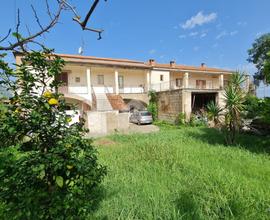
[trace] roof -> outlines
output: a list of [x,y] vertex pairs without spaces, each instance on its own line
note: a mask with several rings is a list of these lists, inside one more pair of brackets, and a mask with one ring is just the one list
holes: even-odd
[[[218,68],[214,68],[205,66],[192,66],[176,64],[175,63],[171,64],[163,64],[157,63],[153,60],[149,60],[148,62],[132,60],[127,59],[105,58],[90,56],[75,55],[69,54],[54,54],[58,56],[59,56],[65,60],[66,62],[75,63],[83,63],[87,64],[106,65],[113,66],[128,67],[139,68],[150,69],[154,69],[158,70],[160,69],[164,69],[172,71],[190,71],[208,73],[225,73],[229,74],[233,72],[234,71]],[[15,56],[19,56],[19,54],[14,54]]]
[[70,62],[76,62],[94,64],[106,65],[119,66],[136,67],[141,68],[150,68],[150,66],[145,64],[145,62],[125,59],[104,58],[89,56],[74,55],[66,54],[55,54],[57,55],[64,59],[65,61]]

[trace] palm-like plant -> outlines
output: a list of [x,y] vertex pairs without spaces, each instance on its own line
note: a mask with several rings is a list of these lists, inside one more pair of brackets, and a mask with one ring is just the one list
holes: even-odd
[[223,110],[222,108],[217,105],[214,101],[211,101],[211,102],[207,104],[206,109],[207,107],[207,115],[209,120],[213,121],[215,126],[216,126],[220,124],[220,117]]
[[244,109],[244,107],[245,95],[246,95],[241,87],[242,84],[245,80],[245,76],[241,73],[237,72],[232,75],[230,82],[228,86],[225,90],[225,94],[224,94],[226,106],[225,104],[225,122],[226,138],[227,144],[234,144],[237,132],[238,132],[241,125],[241,114]]

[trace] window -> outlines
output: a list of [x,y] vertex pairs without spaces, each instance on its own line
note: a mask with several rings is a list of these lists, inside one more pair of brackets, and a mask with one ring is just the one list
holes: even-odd
[[121,75],[118,76],[118,81],[119,87],[120,89],[124,88],[124,77]]
[[180,78],[176,78],[176,86],[178,87],[182,87],[182,79]]
[[78,83],[80,82],[80,77],[75,77],[75,82]]
[[164,79],[164,75],[160,75],[160,81],[163,81]]
[[57,81],[61,82],[61,86],[67,86],[68,84],[68,73],[67,72],[63,72],[57,77]]
[[98,75],[97,77],[98,85],[104,85],[104,75]]

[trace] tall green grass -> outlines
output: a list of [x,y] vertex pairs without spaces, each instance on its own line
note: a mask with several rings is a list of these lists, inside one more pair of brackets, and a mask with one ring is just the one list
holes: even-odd
[[253,219],[270,219],[270,171],[269,140],[247,135],[240,136],[240,146],[224,146],[222,136],[216,130],[204,128],[165,128],[158,133],[148,134],[116,135],[108,138],[115,143],[104,146],[98,146],[102,162],[108,166],[108,174],[103,185],[106,190],[105,198],[95,216],[98,219]]

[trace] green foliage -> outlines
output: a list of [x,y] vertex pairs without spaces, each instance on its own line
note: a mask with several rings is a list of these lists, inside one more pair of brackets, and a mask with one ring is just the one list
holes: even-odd
[[83,127],[84,121],[69,126],[70,118],[65,112],[67,106],[62,94],[57,92],[60,84],[56,79],[59,75],[64,64],[63,60],[56,56],[52,56],[51,51],[46,50],[42,52],[32,52],[25,55],[21,65],[18,65],[16,70],[10,68],[8,64],[0,59],[0,70],[4,76],[1,80],[2,84],[8,85],[14,96],[10,98],[9,103],[3,104],[0,109],[0,134],[2,141],[0,152],[0,204],[4,203],[3,219],[83,219],[97,206],[100,193],[100,184],[106,172],[106,168],[98,164],[96,151],[88,141],[82,138],[86,131]]
[[195,127],[206,126],[207,124],[207,118],[203,115],[197,115],[192,113],[190,116],[189,124],[191,127]]
[[215,102],[212,101],[206,106],[207,110],[207,115],[209,120],[214,122],[215,127],[216,126],[220,124],[221,123],[220,118],[221,114],[223,110],[222,108],[218,106]]
[[243,91],[240,85],[244,82],[245,78],[243,74],[241,73],[234,73],[231,77],[229,84],[225,89],[224,97],[225,99],[225,122],[223,132],[224,130],[225,138],[227,144],[234,144],[236,139],[236,135],[241,125],[243,115],[242,114],[244,109],[245,95],[246,95]]
[[261,102],[262,102],[259,98],[254,95],[247,94],[246,98],[244,105],[245,103],[246,118],[252,119],[260,116],[260,113],[262,109],[261,106]]
[[177,124],[180,125],[185,125],[186,123],[186,114],[182,112],[178,114]]
[[248,61],[254,63],[257,68],[257,73],[255,74],[255,78],[259,80],[266,80],[267,83],[270,83],[270,78],[269,74],[270,74],[268,70],[269,66],[268,61],[269,63],[269,57],[267,54],[269,53],[270,49],[270,33],[267,33],[256,39],[252,46],[252,48],[248,50],[248,52],[249,56]]
[[158,117],[158,108],[157,104],[158,98],[156,92],[151,90],[151,92],[150,90],[148,94],[149,100],[149,105],[147,106],[147,110],[151,113],[154,121],[156,121]]
[[264,60],[263,73],[265,78],[265,82],[269,84],[270,82],[270,50],[267,54],[267,57],[265,61]]
[[[176,127],[169,129],[165,126],[157,133],[146,134],[118,135],[96,141],[100,154],[100,158],[110,169],[104,185],[110,196],[106,197],[96,215],[96,219],[207,219],[269,219],[270,185],[270,162],[269,158],[270,148],[270,139],[244,134],[239,135],[238,146],[224,146],[224,136],[217,130],[201,127],[186,127],[182,129]],[[107,143],[113,143],[113,146],[107,145]]]

